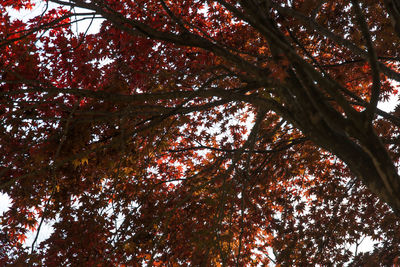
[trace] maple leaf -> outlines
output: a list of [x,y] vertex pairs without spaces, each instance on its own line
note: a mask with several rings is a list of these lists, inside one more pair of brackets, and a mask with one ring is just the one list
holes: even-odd
[[[398,95],[400,19],[398,4],[394,0],[376,1],[320,1],[310,0],[288,1],[197,1],[115,0],[105,1],[57,1],[4,0],[0,3],[0,190],[12,202],[0,218],[0,264],[58,266],[256,266],[270,263],[287,266],[397,264],[399,252],[400,180],[398,169],[400,158],[400,124],[398,107],[389,112],[380,109],[380,104]],[[369,239],[377,244],[367,253],[358,253],[359,244]],[[17,10],[32,9],[32,19],[25,21]],[[45,223],[52,225],[44,241],[38,238]],[[33,240],[25,238],[28,230],[37,231]]]

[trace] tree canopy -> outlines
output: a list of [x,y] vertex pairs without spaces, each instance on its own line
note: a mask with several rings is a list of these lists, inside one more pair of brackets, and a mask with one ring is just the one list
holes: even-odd
[[[281,266],[350,265],[390,266],[396,263],[400,254],[400,179],[398,169],[400,157],[400,105],[389,111],[378,109],[378,104],[398,97],[397,85],[400,80],[400,4],[395,0],[284,0],[0,0],[0,191],[11,199],[11,207],[0,216],[0,264],[26,264],[37,266],[262,266],[270,264]],[[38,237],[45,223],[53,227],[47,239],[39,242]],[[365,238],[376,244],[367,253],[357,251]],[[33,12],[28,20],[21,16],[20,10]],[[34,238],[25,242],[28,231],[34,231]]]

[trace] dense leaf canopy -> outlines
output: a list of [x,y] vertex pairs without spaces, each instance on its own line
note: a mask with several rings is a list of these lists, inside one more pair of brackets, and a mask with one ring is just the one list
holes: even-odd
[[[400,108],[394,107],[390,112],[379,109],[378,104],[398,97],[396,86],[400,80],[400,6],[396,0],[239,0],[0,0],[0,191],[11,199],[10,208],[0,216],[0,264],[26,264],[33,266],[260,266],[271,264],[289,266],[393,265],[400,254],[400,180],[398,172],[400,153]],[[52,226],[47,239],[38,239],[45,224]],[[360,253],[358,249],[365,239],[371,243],[369,252]],[[34,238],[25,239],[30,230]]]

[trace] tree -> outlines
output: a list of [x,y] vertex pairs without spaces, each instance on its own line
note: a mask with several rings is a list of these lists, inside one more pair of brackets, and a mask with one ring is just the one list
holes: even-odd
[[[395,0],[374,1],[364,0],[341,1],[307,0],[291,1],[269,0],[136,0],[86,0],[17,1],[1,0],[0,5],[1,123],[0,154],[0,189],[12,199],[11,208],[1,216],[0,262],[52,266],[126,265],[131,266],[254,266],[271,263],[286,266],[348,264],[392,265],[397,262],[400,251],[400,183],[398,171],[400,152],[400,109],[398,105],[391,113],[380,110],[377,104],[397,95],[396,83],[400,81],[400,7]],[[52,234],[38,245],[37,236],[28,247],[23,245],[28,230],[40,231],[44,222],[52,224]],[[364,237],[375,240],[376,244],[370,252],[356,253]],[[28,21],[21,20],[15,11],[34,8],[39,14]],[[86,30],[74,30],[83,21],[91,22]],[[90,24],[98,20],[102,23],[98,30],[90,30]]]

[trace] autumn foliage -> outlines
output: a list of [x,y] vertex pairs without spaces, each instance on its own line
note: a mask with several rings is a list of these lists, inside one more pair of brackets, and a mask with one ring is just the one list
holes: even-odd
[[[0,0],[0,192],[10,197],[11,205],[0,217],[0,265],[13,264],[25,266],[268,266],[343,266],[391,266],[398,263],[400,254],[400,180],[398,169],[400,158],[400,105],[385,111],[377,106],[398,98],[397,84],[400,80],[400,6],[396,0],[325,1],[321,0],[134,0]],[[363,240],[370,243],[368,251],[358,251]]]

